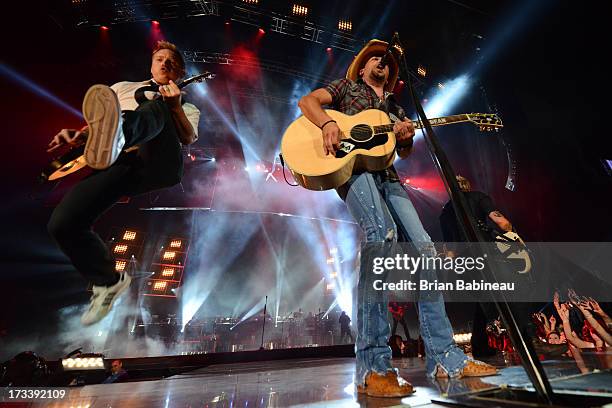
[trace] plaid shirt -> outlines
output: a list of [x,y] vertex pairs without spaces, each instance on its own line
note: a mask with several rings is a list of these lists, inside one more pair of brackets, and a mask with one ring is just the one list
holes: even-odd
[[[380,99],[374,90],[360,78],[355,81],[343,78],[331,82],[325,89],[332,95],[332,102],[329,107],[348,115],[353,115],[367,109],[378,109],[383,111],[390,115],[392,121],[403,120],[406,116],[404,109],[398,105],[392,93],[384,91],[384,99]],[[400,181],[396,169],[392,166],[387,169],[375,173],[380,173],[389,180],[394,181]]]

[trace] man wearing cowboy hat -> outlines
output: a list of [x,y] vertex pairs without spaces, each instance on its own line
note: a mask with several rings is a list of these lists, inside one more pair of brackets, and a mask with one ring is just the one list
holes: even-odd
[[[404,158],[410,154],[415,133],[413,124],[391,94],[398,77],[398,65],[396,55],[385,67],[379,63],[389,44],[378,40],[371,40],[358,54],[348,69],[346,77],[332,82],[326,87],[315,90],[301,99],[299,105],[305,117],[321,128],[326,154],[334,154],[343,136],[335,121],[321,108],[326,105],[350,116],[366,109],[379,109],[385,111],[395,123],[394,129],[399,157]],[[359,223],[366,237],[366,243],[387,242],[396,242],[399,234],[404,240],[411,241],[424,256],[435,256],[436,252],[430,237],[424,228],[409,197],[401,184],[396,170],[392,166],[386,170],[354,174],[347,183],[337,189],[352,215]],[[362,261],[359,275],[358,298],[356,356],[356,382],[358,392],[377,397],[398,397],[411,394],[414,390],[391,365],[391,351],[387,344],[390,333],[387,311],[388,297],[386,291],[375,291],[372,284],[374,276]],[[496,374],[495,367],[469,359],[454,343],[452,329],[445,310],[443,297],[440,292],[421,293],[419,304],[419,319],[427,355],[426,368],[429,376],[482,376]],[[436,272],[431,270],[421,270],[421,277],[433,281]],[[384,275],[375,275],[376,279],[384,279]]]

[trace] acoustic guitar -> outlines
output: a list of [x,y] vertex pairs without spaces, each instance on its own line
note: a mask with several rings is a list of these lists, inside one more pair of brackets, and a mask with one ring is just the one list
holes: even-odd
[[[84,156],[83,156],[86,138],[82,138],[77,145],[71,148],[63,154],[52,160],[42,171],[39,177],[41,182],[57,180],[82,169],[87,166]],[[204,80],[214,78],[215,74],[206,71],[186,79],[177,85],[180,90],[189,84],[203,82]],[[159,92],[159,85],[154,84],[139,89],[143,91]],[[123,151],[127,152],[138,149],[137,146],[133,146]]]
[[[393,131],[393,124],[385,112],[375,109],[370,109],[350,116],[334,110],[326,110],[327,114],[336,121],[344,136],[335,155],[326,155],[321,130],[303,115],[291,123],[284,133],[281,144],[281,152],[284,160],[299,185],[311,190],[325,190],[334,188],[346,183],[353,173],[359,171],[379,171],[390,167],[395,159],[396,141]],[[495,114],[471,113],[430,119],[431,126],[442,126],[456,123],[469,122],[474,124],[482,131],[497,130],[503,126],[501,119]],[[424,125],[419,121],[413,121],[415,128],[420,129]]]

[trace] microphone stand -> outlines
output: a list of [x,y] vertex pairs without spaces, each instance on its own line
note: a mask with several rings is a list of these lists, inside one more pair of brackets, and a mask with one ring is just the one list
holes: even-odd
[[263,316],[262,333],[260,350],[264,350],[264,336],[265,330],[266,316],[267,304],[267,300],[268,296],[266,296],[265,299],[265,303],[264,307]]
[[[411,75],[403,53],[401,53],[399,60],[399,70],[406,81],[418,116],[425,129],[424,136],[428,149],[448,193],[461,229],[470,242],[476,243],[476,248],[485,255],[486,267],[481,271],[486,281],[493,282],[497,281],[495,272],[497,267],[494,263],[487,260],[495,257],[486,255],[488,251],[484,244],[487,240],[482,231],[478,228],[465,197],[461,192],[455,178],[456,174],[450,164],[437,138],[412,85]],[[545,404],[552,405],[554,396],[551,386],[529,338],[523,332],[512,311],[502,291],[491,295],[507,329],[513,344],[519,354],[521,360],[539,398]],[[394,32],[394,37],[397,44],[403,49],[398,33]]]

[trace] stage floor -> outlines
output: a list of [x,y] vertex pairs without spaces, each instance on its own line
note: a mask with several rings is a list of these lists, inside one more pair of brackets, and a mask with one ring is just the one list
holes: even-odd
[[[394,360],[394,364],[403,376],[415,386],[416,392],[411,396],[401,399],[387,399],[358,397],[353,386],[354,362],[352,358],[292,360],[216,365],[160,380],[103,385],[93,385],[72,389],[67,399],[60,402],[32,405],[48,407],[126,407],[165,407],[280,407],[291,406],[314,407],[381,407],[404,406],[429,408],[442,406],[432,403],[432,398],[486,389],[501,384],[528,387],[528,381],[523,368],[512,364],[507,357],[500,356],[491,361],[500,368],[500,374],[492,377],[451,380],[430,380],[425,377],[424,360],[417,358]],[[602,392],[612,397],[612,383],[611,379],[582,381],[576,375],[582,373],[575,360],[544,360],[544,365],[554,388],[583,392],[587,390]],[[601,355],[585,359],[590,371],[602,362]],[[610,356],[604,355],[604,361]]]

